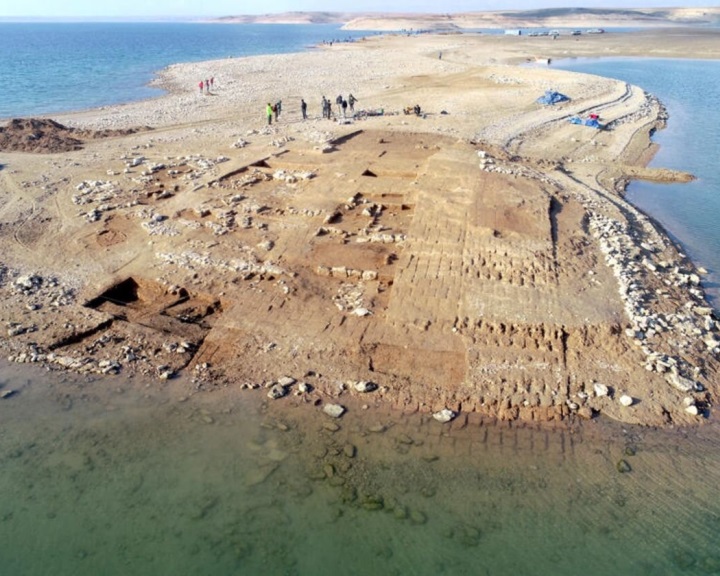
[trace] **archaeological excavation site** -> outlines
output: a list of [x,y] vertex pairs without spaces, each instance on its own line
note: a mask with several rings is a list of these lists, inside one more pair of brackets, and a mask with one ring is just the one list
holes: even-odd
[[[704,351],[718,347],[711,310],[704,308],[701,292],[678,314],[676,306],[697,283],[691,268],[649,222],[618,198],[594,193],[548,162],[536,162],[481,143],[421,133],[352,129],[336,137],[315,142],[279,141],[273,150],[256,150],[240,139],[231,155],[157,155],[150,144],[108,157],[106,173],[98,179],[97,163],[83,175],[15,185],[22,199],[36,193],[30,212],[17,199],[5,206],[20,216],[0,230],[12,256],[3,270],[1,314],[10,335],[3,343],[11,360],[92,374],[141,375],[159,382],[185,378],[192,393],[228,388],[285,402],[355,406],[385,404],[401,411],[434,414],[442,420],[464,417],[544,422],[592,419],[601,413],[622,421],[658,424],[692,421],[707,411],[718,362]],[[28,253],[39,254],[36,273],[18,265]]]

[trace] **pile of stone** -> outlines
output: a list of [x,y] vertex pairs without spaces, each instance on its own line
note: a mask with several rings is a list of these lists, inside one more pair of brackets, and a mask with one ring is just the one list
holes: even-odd
[[259,275],[286,276],[293,277],[294,274],[278,266],[270,261],[266,262],[262,262],[254,258],[253,260],[242,260],[238,259],[226,260],[216,259],[207,254],[202,254],[195,252],[184,252],[179,254],[167,253],[160,253],[156,254],[158,259],[168,264],[191,270],[196,270],[204,268],[212,268],[218,270],[224,270],[238,273],[246,277],[250,277],[254,275]]
[[405,242],[407,239],[407,235],[400,233],[396,234],[388,233],[372,233],[365,236],[359,236],[355,239],[357,243],[382,243],[387,244],[396,243],[400,244]]
[[273,179],[282,181],[288,184],[294,184],[300,181],[306,181],[312,179],[317,175],[311,171],[304,171],[290,172],[283,170],[278,170],[272,175]]
[[369,308],[364,302],[364,285],[361,283],[357,285],[355,284],[344,283],[338,289],[337,294],[333,297],[333,301],[338,310],[345,312],[348,311],[359,316],[366,316],[370,314]]
[[[693,380],[697,370],[679,355],[672,356],[663,354],[656,348],[661,344],[675,344],[674,348],[680,352],[688,351],[698,339],[702,340],[705,347],[717,354],[719,344],[717,337],[718,327],[712,316],[712,309],[704,305],[704,298],[699,288],[700,278],[695,274],[684,272],[677,266],[652,259],[655,251],[652,245],[643,242],[639,247],[633,241],[633,235],[626,225],[591,210],[589,226],[592,234],[598,241],[607,265],[611,268],[618,282],[618,290],[631,326],[627,334],[643,351],[646,357],[645,368],[665,374],[668,382],[682,391],[701,390],[701,385]],[[676,288],[693,287],[686,291],[696,302],[689,302],[685,310],[665,314],[653,312],[649,305],[657,295],[646,287],[642,280],[642,273],[655,275],[666,285]]]
[[378,272],[374,270],[361,270],[349,268],[344,266],[338,267],[331,267],[320,265],[316,268],[317,275],[338,278],[354,278],[361,279],[365,281],[370,281],[377,280],[378,276]]
[[181,232],[173,225],[168,223],[168,218],[164,215],[156,213],[152,213],[147,221],[144,222],[140,225],[147,231],[150,236],[178,236]]

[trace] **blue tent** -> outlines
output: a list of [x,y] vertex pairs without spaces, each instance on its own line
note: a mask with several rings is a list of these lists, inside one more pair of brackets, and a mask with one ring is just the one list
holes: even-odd
[[544,95],[536,100],[537,103],[545,105],[553,105],[560,102],[569,101],[570,98],[556,91],[552,90],[547,90]]
[[597,118],[589,118],[584,120],[577,116],[569,118],[570,123],[578,125],[582,125],[598,129],[602,129],[603,127]]

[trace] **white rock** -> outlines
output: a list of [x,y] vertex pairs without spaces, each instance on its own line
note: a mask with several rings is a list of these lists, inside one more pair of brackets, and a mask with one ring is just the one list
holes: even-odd
[[686,397],[683,399],[683,403],[685,407],[695,406],[695,399],[692,397]]
[[277,384],[284,387],[293,385],[296,381],[294,378],[287,376],[286,376],[279,378]]
[[609,394],[609,388],[605,385],[597,382],[593,384],[593,386],[596,397],[601,397],[610,395]]
[[343,406],[336,404],[325,404],[323,408],[323,412],[329,416],[333,418],[340,418],[344,414],[345,410]]
[[623,406],[628,407],[633,405],[634,401],[634,400],[631,396],[627,395],[622,395],[619,400],[620,404]]
[[377,385],[375,383],[367,381],[359,381],[354,383],[354,389],[358,392],[362,393],[366,393],[371,392],[377,389]]
[[361,307],[354,310],[353,310],[352,314],[360,317],[364,317],[372,314],[372,312],[366,308]]
[[449,409],[445,408],[445,409],[439,411],[433,414],[433,418],[439,422],[444,423],[450,422],[452,420],[457,416],[457,413]]
[[690,405],[692,406],[688,406],[685,408],[685,412],[692,415],[697,416],[699,413],[698,407],[695,405]]
[[671,372],[667,379],[669,383],[679,390],[683,392],[689,392],[695,390],[697,386],[695,382],[687,378],[681,376],[675,372]]
[[15,281],[15,285],[23,289],[32,289],[38,286],[41,282],[40,277],[34,275],[30,276],[22,276],[18,277]]

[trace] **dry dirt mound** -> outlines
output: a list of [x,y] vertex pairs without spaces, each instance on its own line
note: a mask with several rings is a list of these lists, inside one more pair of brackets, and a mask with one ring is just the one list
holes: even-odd
[[11,119],[5,127],[0,127],[0,151],[8,151],[42,153],[51,153],[72,151],[81,149],[85,140],[121,136],[151,129],[147,127],[121,130],[104,130],[100,131],[82,130],[65,126],[53,120],[31,118],[27,119]]

